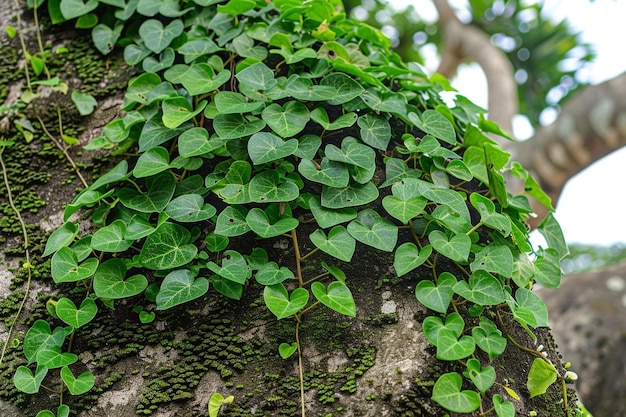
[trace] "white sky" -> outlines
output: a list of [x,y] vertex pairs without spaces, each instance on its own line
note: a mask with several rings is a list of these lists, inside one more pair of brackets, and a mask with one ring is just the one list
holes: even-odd
[[[620,242],[626,244],[626,199],[623,195],[621,178],[626,179],[626,148],[612,154],[591,166],[568,182],[558,203],[556,215],[563,229],[566,240],[571,243],[595,244],[608,246]],[[545,0],[544,13],[557,19],[567,18],[575,29],[581,32],[583,40],[593,45],[597,54],[594,64],[590,66],[589,78],[592,83],[598,83],[616,76],[626,71],[626,53],[624,44],[626,40],[626,0]],[[453,83],[460,93],[466,96],[479,105],[486,107],[486,82],[480,69],[476,66],[466,66]],[[414,4],[422,17],[435,20],[436,14],[430,1],[422,0],[390,0],[393,5]],[[522,125],[516,125],[516,135],[521,138],[528,137],[529,131]],[[450,0],[451,4],[464,4],[464,0]],[[434,69],[427,65],[428,70]]]

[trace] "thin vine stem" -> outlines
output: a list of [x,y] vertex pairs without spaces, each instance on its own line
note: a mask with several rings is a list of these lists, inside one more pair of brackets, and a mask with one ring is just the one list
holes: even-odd
[[301,409],[302,417],[305,417],[306,410],[305,409],[305,397],[304,388],[303,361],[301,347],[299,337],[300,318],[298,315],[297,319],[295,331],[295,336],[298,354],[299,381],[300,383],[300,397]]

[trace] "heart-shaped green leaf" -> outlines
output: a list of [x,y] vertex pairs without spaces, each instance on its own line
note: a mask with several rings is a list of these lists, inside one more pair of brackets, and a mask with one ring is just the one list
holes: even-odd
[[88,94],[83,93],[77,90],[73,90],[71,94],[71,98],[77,109],[82,116],[90,115],[94,111],[97,106],[97,102],[94,97]]
[[92,11],[96,9],[98,5],[98,0],[88,0],[86,3],[81,0],[64,0],[60,2],[60,9],[63,16],[66,20],[70,20],[87,14]]
[[303,288],[296,288],[290,296],[282,283],[268,286],[265,286],[263,294],[264,300],[269,310],[279,319],[280,319],[292,316],[306,306],[309,298],[309,291]]
[[183,194],[171,200],[164,211],[173,219],[180,222],[199,222],[213,217],[216,213],[216,208],[210,204],[206,203],[203,197],[197,194]]
[[352,259],[356,246],[356,241],[348,232],[344,226],[334,226],[329,232],[327,237],[322,230],[318,229],[312,233],[309,237],[314,245],[321,250],[338,259],[348,262]]
[[441,375],[433,387],[432,400],[448,410],[457,413],[469,413],[473,412],[479,408],[481,403],[480,396],[476,391],[466,390],[461,391],[462,379],[457,372],[452,372]]
[[180,97],[176,97],[162,101],[162,107],[163,113],[162,120],[165,127],[172,129],[176,128],[197,115],[203,110],[207,103],[207,101],[203,100],[197,104],[195,110],[186,98]]
[[78,224],[74,222],[66,222],[60,227],[53,231],[47,240],[44,252],[41,257],[45,257],[55,252],[59,249],[70,245],[78,234],[79,228]]
[[454,234],[450,239],[446,234],[439,230],[433,230],[429,235],[429,240],[433,248],[438,252],[444,256],[455,261],[465,263],[468,259],[471,247],[471,238],[465,234]]
[[255,90],[266,90],[271,88],[277,83],[273,71],[262,62],[258,62],[238,72],[235,76],[239,82]]
[[236,300],[240,300],[243,293],[243,289],[244,285],[227,279],[223,279],[216,275],[211,275],[211,282],[216,290],[221,294],[229,298]]
[[428,109],[423,112],[419,118],[415,113],[409,113],[409,118],[415,125],[419,129],[449,144],[455,145],[456,141],[456,134],[452,123],[444,116],[435,110]]
[[535,271],[534,280],[538,283],[549,288],[559,288],[562,272],[560,266],[560,259],[559,254],[554,248],[548,248],[540,251],[539,255],[535,261]]
[[130,297],[139,294],[147,288],[148,282],[144,275],[139,274],[127,277],[127,270],[125,262],[121,259],[117,258],[112,258],[99,265],[94,276],[93,284],[94,292],[98,297],[108,299],[117,299]]
[[77,377],[75,377],[71,370],[66,366],[61,369],[61,377],[64,383],[68,388],[70,394],[75,395],[79,395],[83,394],[87,392],[93,388],[95,381],[94,375],[90,372],[85,372],[81,374]]
[[505,245],[490,244],[475,255],[475,259],[470,265],[472,271],[484,270],[498,274],[508,278],[512,276],[513,270],[513,256],[511,250]]
[[299,143],[298,148],[295,152],[294,155],[298,156],[299,158],[311,160],[316,158],[317,152],[321,145],[321,138],[317,135],[310,134],[300,135],[297,139]]
[[255,232],[259,236],[263,238],[268,238],[278,236],[288,232],[295,228],[299,225],[299,220],[286,216],[279,219],[272,224],[267,214],[261,208],[253,208],[248,213],[246,217],[246,222],[251,230]]
[[157,54],[161,52],[172,43],[171,42],[183,32],[183,24],[181,20],[177,19],[171,21],[168,25],[164,27],[162,22],[156,19],[148,19],[143,22],[139,28],[139,34],[145,45],[148,49]]
[[223,264],[220,266],[211,261],[206,265],[210,270],[223,278],[236,282],[240,284],[244,284],[249,275],[250,270],[244,257],[239,253],[233,250],[228,250],[224,252],[221,262]]
[[222,70],[215,76],[212,67],[205,63],[195,63],[190,66],[185,66],[184,70],[178,73],[175,78],[172,74],[179,71],[177,69],[171,72],[166,72],[164,77],[173,83],[181,83],[190,95],[195,96],[201,95],[215,91],[228,81],[231,77],[231,72],[228,70]]
[[117,195],[124,206],[137,211],[145,213],[160,212],[164,210],[174,193],[176,185],[176,182],[172,174],[168,172],[162,172],[160,174],[146,178],[146,184],[147,192],[143,193],[134,188],[123,188],[118,191]]
[[51,262],[51,274],[53,279],[56,283],[67,282],[74,282],[91,277],[94,273],[98,265],[98,258],[90,258],[79,264],[76,253],[71,249],[67,247],[61,247],[53,256]]
[[556,381],[558,373],[553,365],[543,358],[535,358],[531,366],[528,376],[527,385],[531,398],[545,393],[550,386]]
[[164,51],[159,54],[158,57],[148,56],[144,59],[142,63],[142,67],[145,72],[152,72],[156,73],[169,68],[174,64],[175,60],[175,54],[173,48],[167,47]]
[[357,213],[356,210],[352,208],[334,209],[329,209],[322,206],[320,202],[320,198],[316,196],[312,196],[309,200],[309,207],[318,225],[322,228],[328,228],[341,223],[347,222],[357,217]]
[[65,323],[75,328],[79,328],[88,323],[96,316],[98,310],[94,301],[90,298],[85,298],[82,302],[79,309],[70,299],[64,297],[58,300],[56,306],[56,314]]
[[427,201],[426,199],[420,196],[412,197],[407,200],[403,200],[393,195],[389,196],[385,196],[382,201],[382,204],[385,209],[390,215],[399,220],[404,224],[406,224],[412,219],[422,213],[426,205]]
[[415,290],[415,294],[418,301],[428,308],[443,314],[447,312],[451,300],[454,293],[453,288],[457,281],[453,275],[447,272],[442,272],[437,278],[437,284],[436,284],[429,280],[423,280],[418,283]]
[[386,150],[391,138],[391,128],[388,121],[385,118],[374,113],[368,113],[363,116],[359,117],[357,123],[360,128],[361,139],[367,144],[377,149]]
[[152,233],[155,229],[152,225],[148,220],[147,216],[142,213],[139,213],[131,217],[131,218],[126,229],[126,233],[124,236],[125,239],[133,240],[137,240],[147,236]]
[[[208,407],[209,417],[217,417],[219,413],[220,409],[223,404],[228,404],[233,402],[234,396],[231,395],[227,397],[223,397],[223,395],[219,393],[215,393],[211,395],[208,403]],[[237,3],[241,5],[243,4],[254,3],[247,0],[235,0],[228,3]]]
[[481,362],[474,358],[472,358],[467,361],[466,366],[467,370],[463,374],[471,380],[483,396],[487,390],[493,385],[496,379],[496,374],[495,369],[491,366],[481,367]]
[[273,134],[268,132],[259,132],[252,135],[249,140],[247,145],[249,157],[255,165],[258,165],[284,158],[293,154],[296,150],[298,146],[298,142],[296,139],[292,139],[285,141]]
[[44,366],[38,366],[34,374],[27,366],[19,366],[16,371],[13,380],[13,382],[16,388],[21,391],[28,394],[33,394],[38,393],[41,383],[47,374],[48,368]]
[[[515,293],[515,299],[519,307],[527,308],[535,318],[536,325],[533,327],[548,327],[548,310],[543,300],[536,294],[530,290],[525,288],[518,288]],[[515,306],[511,309],[515,312]]]
[[337,95],[337,91],[332,85],[316,85],[308,78],[294,74],[290,77],[285,90],[288,91],[290,96],[299,100],[308,101],[325,101]]
[[472,193],[470,196],[470,201],[480,214],[481,219],[480,221],[487,226],[499,231],[505,236],[507,236],[511,233],[512,227],[511,220],[503,214],[496,212],[495,204],[489,199],[477,193]]
[[328,103],[332,105],[337,105],[349,102],[363,93],[364,89],[359,82],[345,74],[340,72],[334,72],[321,79],[320,86],[332,88],[334,94],[328,98]]
[[342,282],[338,281],[334,281],[326,288],[321,282],[315,282],[311,285],[311,289],[315,297],[323,304],[335,311],[348,316],[355,317],[356,315],[356,306],[352,295],[348,287]]
[[281,358],[286,359],[293,355],[297,350],[297,343],[295,342],[290,343],[292,344],[282,343],[279,346],[279,353],[281,357]]
[[500,331],[496,328],[492,331],[482,327],[474,327],[472,330],[472,335],[478,347],[489,355],[489,359],[493,359],[500,355],[505,349],[508,341],[502,336]]
[[376,157],[376,152],[370,147],[361,143],[355,142],[346,142],[344,139],[341,149],[334,145],[328,144],[325,148],[325,154],[327,158],[333,161],[341,162],[350,165],[352,165],[367,169],[373,165]]
[[457,282],[453,288],[454,292],[471,302],[484,306],[491,305],[496,305],[505,301],[504,292],[501,281],[486,271],[478,270],[471,275],[468,282],[464,280]]
[[371,181],[364,184],[350,184],[346,187],[339,188],[326,186],[323,185],[321,202],[322,206],[331,209],[339,209],[349,207],[353,207],[367,204],[375,200],[379,195],[378,188]]
[[394,255],[394,268],[398,276],[402,276],[423,264],[430,256],[432,252],[432,247],[429,245],[424,246],[420,251],[416,245],[410,242],[406,242],[397,248]]
[[338,130],[350,127],[357,121],[358,116],[356,113],[352,112],[347,113],[340,116],[335,120],[331,122],[328,115],[326,111],[323,107],[317,107],[311,111],[310,116],[312,120],[321,125],[323,129],[327,131]]
[[213,127],[220,138],[224,140],[241,138],[249,136],[263,129],[267,124],[261,119],[251,116],[246,118],[239,114],[218,114],[213,121]]
[[242,206],[228,206],[218,215],[215,232],[220,235],[228,237],[239,236],[251,230],[246,220],[246,216],[248,212],[246,208]]
[[463,336],[459,339],[454,330],[443,328],[438,332],[437,339],[437,346],[436,357],[439,359],[449,361],[459,360],[472,355],[476,347],[474,339],[470,336]]
[[515,417],[515,407],[511,402],[505,401],[502,398],[498,393],[493,396],[493,402],[494,408],[498,417]]
[[118,219],[112,223],[99,229],[92,235],[91,246],[92,249],[104,252],[122,252],[127,250],[132,245],[133,241],[126,238],[127,228],[123,220]]
[[64,353],[61,352],[61,348],[57,346],[48,346],[37,351],[36,360],[39,366],[43,366],[52,369],[59,368],[70,365],[74,363],[78,360],[78,356],[75,354],[66,352]]
[[271,104],[264,109],[262,113],[262,118],[275,133],[284,138],[292,137],[303,130],[310,119],[310,115],[309,111],[305,105],[298,101],[288,101],[282,106],[276,103]]
[[240,93],[228,91],[219,91],[214,97],[214,101],[217,109],[220,114],[245,113],[254,112],[260,110],[263,106],[263,102],[259,101],[251,101]]
[[347,166],[342,163],[323,158],[319,165],[311,160],[306,159],[302,159],[298,166],[298,170],[302,176],[311,181],[320,183],[332,187],[339,188],[348,186],[349,180],[349,172]]
[[52,331],[48,322],[41,320],[37,320],[31,327],[26,334],[24,341],[23,353],[30,365],[36,358],[37,353],[40,349],[55,346],[60,348],[63,344],[67,335],[65,329],[57,327]]
[[446,316],[444,325],[440,317],[433,316],[429,316],[425,318],[422,324],[422,328],[425,336],[433,345],[437,346],[438,335],[441,330],[444,329],[452,330],[453,334],[458,338],[464,330],[465,323],[460,315],[456,312]]
[[193,260],[197,252],[197,247],[189,242],[191,238],[191,234],[186,228],[176,224],[166,222],[161,225],[151,234],[146,239],[139,255],[139,260],[144,267],[156,270],[165,270],[175,268],[187,264]]
[[219,140],[209,140],[209,135],[206,129],[201,127],[194,127],[182,133],[178,139],[178,149],[181,156],[186,157],[200,156],[208,153],[222,146],[223,142]]
[[398,236],[398,231],[397,226],[382,217],[377,213],[370,209],[366,209],[357,214],[357,218],[348,224],[347,229],[351,236],[357,240],[367,245],[384,251],[391,252],[395,247]]
[[170,156],[168,150],[160,146],[157,146],[148,150],[139,157],[133,170],[133,175],[137,178],[149,177],[157,174],[170,168]]
[[272,285],[281,283],[286,280],[294,278],[294,274],[289,268],[285,267],[279,267],[276,262],[269,262],[262,265],[258,270],[255,275],[256,281],[262,285]]
[[275,170],[261,172],[251,179],[249,187],[249,194],[253,202],[261,203],[280,202],[286,202],[294,200],[299,196],[299,190],[297,185],[293,182],[289,181],[281,182],[279,179],[279,173]]
[[209,283],[207,279],[202,277],[195,279],[192,273],[189,270],[184,269],[171,272],[164,278],[156,298],[157,310],[163,310],[168,309],[174,306],[179,305],[203,296],[208,291]]

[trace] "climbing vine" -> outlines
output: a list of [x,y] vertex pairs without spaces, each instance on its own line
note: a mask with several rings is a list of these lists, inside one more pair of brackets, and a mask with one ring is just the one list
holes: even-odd
[[[128,156],[88,185],[64,209],[64,223],[49,237],[43,255],[51,257],[51,276],[55,283],[74,283],[87,289],[79,304],[65,296],[48,304],[51,320],[37,320],[24,336],[23,351],[28,364],[15,370],[14,385],[27,394],[37,393],[48,379],[60,380],[58,393],[83,394],[92,389],[95,379],[91,371],[76,374],[77,353],[71,352],[75,331],[93,321],[100,309],[113,307],[122,300],[143,295],[142,305],[135,308],[141,322],[150,323],[158,313],[212,294],[239,300],[252,279],[261,287],[266,308],[277,318],[293,321],[293,340],[275,347],[283,359],[298,354],[301,413],[305,415],[303,353],[298,331],[310,310],[323,307],[353,318],[359,309],[350,291],[359,285],[359,278],[345,275],[340,265],[351,262],[356,250],[376,250],[390,255],[396,275],[414,281],[416,300],[433,312],[422,322],[423,333],[436,350],[436,359],[461,364],[466,371],[442,373],[433,386],[432,400],[451,412],[515,416],[515,406],[499,394],[486,395],[496,381],[496,368],[479,360],[479,350],[494,360],[511,343],[536,355],[526,382],[531,396],[543,394],[556,380],[563,384],[565,414],[570,414],[564,385],[572,375],[561,375],[540,350],[522,347],[507,330],[502,316],[509,316],[533,336],[533,328],[548,326],[546,306],[531,290],[534,283],[557,288],[561,277],[559,262],[568,252],[555,217],[548,215],[539,229],[550,247],[532,248],[525,223],[532,212],[526,195],[512,195],[505,189],[505,173],[523,180],[527,193],[552,209],[549,200],[526,170],[485,133],[507,136],[494,124],[483,117],[482,110],[458,94],[450,106],[439,97],[448,85],[437,77],[428,77],[417,64],[403,62],[390,48],[390,41],[371,26],[347,19],[338,0],[210,1],[96,0],[33,1],[30,6],[46,6],[53,24],[73,21],[77,28],[90,29],[96,49],[107,55],[121,45],[126,63],[138,70],[125,92],[122,116],[105,125],[102,135],[85,146],[87,150],[109,149]],[[281,237],[289,238],[292,265],[280,265],[258,242]],[[85,114],[94,109],[92,100],[77,93],[73,100]],[[234,399],[218,396],[208,404],[210,416]],[[80,230],[77,213],[88,213],[95,230]],[[57,417],[70,413],[62,395]],[[474,321],[466,324],[460,310],[469,312]],[[519,396],[512,388],[502,386],[513,400]],[[53,411],[43,410],[37,416],[54,416]]]

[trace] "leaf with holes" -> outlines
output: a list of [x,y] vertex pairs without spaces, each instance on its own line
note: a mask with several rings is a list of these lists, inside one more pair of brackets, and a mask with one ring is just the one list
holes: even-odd
[[184,269],[171,272],[164,278],[159,291],[156,297],[157,310],[164,310],[187,302],[198,298],[204,295],[208,291],[209,283],[207,279],[202,277],[195,279],[192,273],[189,270]]
[[42,257],[48,256],[63,247],[69,246],[74,240],[78,233],[79,227],[77,223],[73,222],[66,222],[60,227],[53,231],[50,235],[46,243],[45,249]]
[[56,314],[62,321],[74,328],[79,328],[88,323],[96,316],[98,310],[95,302],[90,298],[85,298],[78,309],[75,304],[70,299],[63,297],[57,301],[56,308]]
[[505,301],[504,292],[501,281],[486,271],[478,270],[471,275],[468,282],[464,280],[458,282],[454,287],[454,292],[467,300],[479,305],[483,306],[500,304]]
[[322,206],[331,209],[338,209],[359,206],[367,204],[375,200],[379,195],[378,188],[373,183],[369,182],[364,184],[351,184],[346,187],[338,188],[326,186],[323,186],[322,191],[321,202]]
[[206,265],[210,270],[221,277],[240,284],[244,284],[250,273],[250,270],[244,257],[239,252],[232,250],[226,250],[221,259],[221,266],[211,261]]
[[284,158],[290,156],[297,150],[298,144],[298,139],[290,139],[286,141],[271,133],[267,132],[259,132],[252,135],[248,142],[247,147],[250,158],[255,165],[258,165]]
[[286,202],[294,200],[299,196],[299,190],[297,185],[292,181],[279,182],[279,173],[275,170],[261,172],[251,179],[249,185],[249,194],[253,202],[261,203],[280,202]]
[[173,40],[183,33],[183,23],[179,18],[172,21],[166,26],[164,27],[162,22],[156,19],[148,19],[143,22],[139,28],[139,34],[145,46],[157,55],[170,45]]
[[327,289],[321,282],[315,282],[311,285],[311,289],[314,295],[321,303],[335,311],[351,317],[356,317],[356,306],[352,295],[348,287],[342,282],[338,281],[334,281],[329,284]]
[[279,319],[286,318],[292,316],[305,307],[308,302],[309,296],[309,292],[304,288],[294,289],[290,295],[282,283],[268,286],[265,286],[263,294],[264,300],[269,310]]
[[447,272],[439,274],[436,284],[429,280],[422,280],[416,285],[415,293],[417,300],[426,307],[434,311],[444,314],[446,313],[454,293],[453,288],[457,281],[453,275]]
[[264,109],[262,113],[262,118],[275,133],[284,138],[292,137],[303,130],[310,119],[310,115],[309,111],[305,105],[298,101],[288,101],[282,106],[276,103],[271,104]]
[[467,370],[463,374],[471,380],[483,396],[487,390],[492,387],[496,379],[496,374],[495,369],[491,366],[481,367],[481,363],[477,359],[473,358],[467,361],[466,366]]
[[435,250],[444,256],[457,262],[465,263],[468,259],[471,247],[471,241],[470,237],[464,234],[454,234],[450,239],[446,234],[439,230],[433,230],[429,235],[429,240]]
[[259,236],[263,238],[267,238],[279,236],[294,229],[299,225],[299,221],[292,217],[285,216],[272,223],[266,213],[261,208],[253,208],[248,213],[246,217],[246,221],[250,229],[256,233]]
[[394,256],[394,268],[398,276],[402,276],[423,264],[430,256],[432,252],[432,247],[429,245],[424,246],[420,251],[414,243],[406,242],[399,246],[396,250]]
[[90,278],[94,273],[98,265],[98,258],[90,258],[79,264],[76,253],[71,249],[67,247],[63,247],[54,254],[51,261],[51,274],[55,283],[68,282],[73,282]]
[[315,230],[309,237],[312,243],[318,248],[324,252],[329,254],[342,261],[350,262],[354,253],[356,246],[356,241],[348,232],[344,226],[334,226],[328,233],[328,238],[321,229]]
[[157,270],[165,270],[175,268],[187,264],[193,260],[198,250],[194,244],[190,244],[191,234],[185,227],[176,224],[165,222],[158,227],[154,232],[147,237],[139,255],[139,262],[146,268]]
[[13,383],[18,390],[28,394],[34,394],[38,392],[41,384],[48,372],[48,368],[43,366],[38,366],[34,374],[27,366],[19,366],[16,371],[13,378]]
[[61,369],[61,377],[64,383],[68,388],[70,394],[75,395],[80,395],[85,393],[92,389],[95,383],[94,375],[90,372],[85,372],[76,377],[69,368],[66,366]]
[[177,97],[165,100],[162,103],[163,114],[162,119],[164,126],[171,129],[175,129],[184,123],[202,112],[207,103],[205,100],[199,102],[194,109],[190,103],[184,97]]
[[222,236],[231,237],[242,235],[251,230],[250,227],[246,221],[246,217],[249,211],[243,206],[229,205],[217,216],[215,233]]
[[441,375],[436,382],[433,388],[432,399],[434,401],[446,409],[453,412],[460,413],[470,413],[476,411],[480,406],[481,402],[479,394],[476,391],[466,390],[461,391],[462,379],[460,375],[456,372],[452,372]]
[[321,205],[319,196],[311,196],[308,201],[310,209],[318,225],[322,228],[328,228],[354,219],[357,215],[357,211],[353,208],[331,209],[326,208]]
[[216,208],[210,204],[205,202],[204,198],[198,194],[183,194],[171,200],[165,208],[165,212],[173,219],[179,222],[198,222],[209,219],[216,214]]
[[132,244],[133,240],[126,239],[127,227],[123,220],[118,219],[112,223],[97,230],[93,235],[91,241],[91,248],[98,251],[107,252],[122,252],[127,250]]
[[124,206],[137,211],[145,213],[160,212],[164,210],[174,193],[176,185],[176,181],[171,173],[167,172],[163,172],[155,176],[148,177],[145,179],[147,191],[142,193],[135,188],[123,188],[118,191],[117,195]]
[[302,176],[311,181],[319,183],[331,187],[339,188],[348,186],[349,180],[349,171],[346,165],[342,163],[323,158],[320,165],[318,165],[312,161],[307,159],[302,159],[298,166],[298,171]]
[[255,278],[258,283],[262,285],[273,285],[281,283],[286,280],[294,278],[294,274],[289,268],[285,267],[279,267],[276,262],[269,262],[262,265],[255,274]]
[[130,297],[141,293],[148,287],[148,281],[144,275],[138,274],[127,277],[127,268],[125,263],[122,259],[116,258],[112,258],[99,265],[94,276],[93,285],[94,292],[98,297],[108,299],[117,299]]
[[391,252],[395,247],[398,236],[398,228],[388,220],[382,217],[377,213],[370,209],[366,209],[357,214],[357,218],[348,224],[347,229],[351,236],[362,243],[384,251]]

